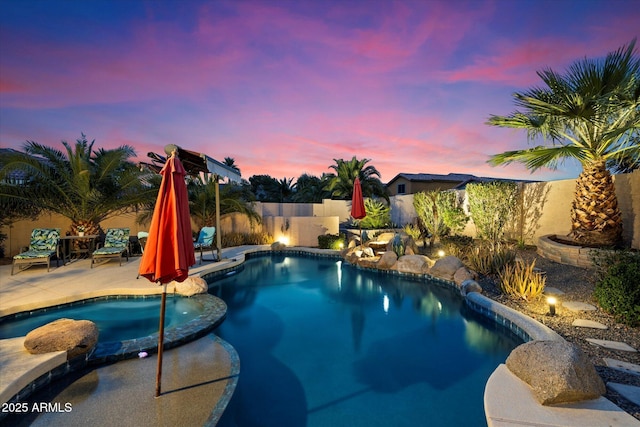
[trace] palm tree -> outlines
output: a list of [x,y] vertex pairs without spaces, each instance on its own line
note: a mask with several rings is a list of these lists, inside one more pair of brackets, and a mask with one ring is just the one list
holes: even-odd
[[640,146],[637,141],[640,127],[640,62],[633,40],[630,44],[608,54],[605,59],[584,59],[573,63],[563,76],[549,69],[538,72],[546,87],[540,88],[536,87],[514,95],[516,105],[521,108],[508,116],[491,116],[487,124],[503,127],[526,129],[530,140],[541,137],[551,143],[527,149],[507,152],[492,156],[489,162],[494,165],[521,162],[533,171],[544,166],[554,168],[566,158],[576,159],[582,166],[582,171],[577,179],[575,197],[572,203],[571,213],[572,225],[571,237],[580,243],[605,246],[619,244],[622,232],[622,220],[611,175],[607,168],[607,162],[618,164],[631,163],[637,165],[640,161]]
[[[214,226],[216,218],[215,187],[215,180],[213,176],[205,175],[204,178],[200,176],[191,179],[188,185],[189,201],[191,215],[199,228],[206,226]],[[220,213],[222,215],[234,212],[239,212],[247,216],[250,221],[256,221],[260,224],[261,218],[253,208],[251,191],[246,187],[232,183],[221,185],[219,190],[220,200]]]
[[240,169],[235,163],[235,162],[234,158],[229,157],[225,157],[223,163],[225,165],[235,170],[240,174]]
[[321,203],[323,199],[330,197],[330,193],[325,190],[325,183],[323,180],[324,176],[321,178],[306,173],[297,178],[295,186],[295,192],[292,198],[293,202],[304,203]]
[[352,196],[354,182],[356,177],[360,178],[362,188],[363,196],[368,197],[383,197],[387,202],[390,200],[385,187],[380,180],[380,174],[374,166],[370,165],[366,166],[370,159],[365,159],[359,160],[354,156],[351,160],[347,161],[340,159],[334,159],[335,164],[328,167],[335,170],[335,174],[331,173],[326,175],[326,185],[325,189],[330,193],[332,198],[343,200],[349,200]]
[[278,202],[283,203],[291,202],[292,197],[294,193],[294,189],[293,178],[288,178],[284,177],[283,179],[277,181],[276,193],[275,194]]
[[24,146],[24,152],[14,152],[3,156],[0,180],[13,171],[24,171],[29,178],[22,192],[2,195],[17,200],[29,200],[46,211],[59,214],[72,220],[71,230],[74,234],[81,225],[89,235],[99,233],[99,223],[107,218],[134,210],[135,208],[155,199],[158,190],[146,184],[145,176],[130,159],[136,156],[135,151],[130,146],[124,146],[114,149],[93,149],[95,140],[89,143],[83,133],[73,146],[62,140],[65,152],[28,140]]

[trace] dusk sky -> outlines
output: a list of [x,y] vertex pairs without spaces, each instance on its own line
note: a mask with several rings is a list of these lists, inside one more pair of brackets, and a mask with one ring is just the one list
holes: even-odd
[[636,0],[470,1],[293,0],[229,1],[161,0],[65,1],[0,0],[0,146],[20,149],[27,139],[62,150],[61,140],[73,142],[83,133],[99,147],[112,148],[125,144],[133,146],[143,161],[150,150],[161,154],[168,143],[204,153],[219,160],[232,156],[246,178],[256,174],[295,178],[306,172],[320,177],[336,159],[369,158],[386,183],[399,173],[466,173],[483,176],[546,180],[576,177],[581,170],[574,164],[561,165],[557,171],[542,170],[532,175],[522,166],[492,167],[486,164],[489,155],[530,146],[523,131],[490,127],[484,123],[491,114],[505,115],[514,111],[513,92],[541,84],[536,71],[549,67],[560,72],[577,59],[603,56],[629,42],[640,33],[640,2]]

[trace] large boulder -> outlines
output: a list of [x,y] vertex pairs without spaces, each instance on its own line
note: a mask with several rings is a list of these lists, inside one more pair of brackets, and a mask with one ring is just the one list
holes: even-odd
[[375,237],[375,241],[378,242],[383,243],[387,243],[392,241],[396,234],[397,233],[391,232],[384,232],[379,234]]
[[512,351],[506,361],[506,366],[517,376],[525,382],[530,385],[536,398],[541,404],[546,405],[595,399],[603,395],[606,391],[605,385],[592,364],[579,347],[562,340],[563,341],[532,341],[521,345]]
[[454,273],[453,280],[460,288],[461,284],[467,280],[476,280],[477,276],[474,272],[468,269],[466,266],[461,267]]
[[176,293],[185,296],[192,296],[197,294],[206,293],[208,292],[208,286],[207,282],[203,279],[199,277],[195,276],[191,276],[186,279],[182,282],[172,281],[169,285],[169,287],[173,286]]
[[473,292],[482,294],[482,287],[474,280],[466,280],[460,284],[460,293],[463,297]]
[[281,242],[277,241],[271,244],[271,250],[277,251],[286,249],[287,245]]
[[464,264],[457,257],[453,256],[447,256],[437,260],[429,272],[433,276],[447,280],[453,280],[456,271],[462,267],[464,267]]
[[397,260],[396,267],[399,272],[404,272],[418,274],[423,274],[427,272],[431,264],[431,260],[427,257],[422,255],[404,255]]
[[384,253],[383,253],[380,258],[376,266],[380,269],[389,269],[393,267],[396,263],[398,259],[397,255],[392,251],[388,251]]
[[58,351],[67,351],[67,358],[70,359],[77,356],[88,353],[96,344],[98,340],[99,332],[95,323],[87,320],[77,320],[62,318],[33,330],[25,336],[24,346],[30,354],[40,354]]

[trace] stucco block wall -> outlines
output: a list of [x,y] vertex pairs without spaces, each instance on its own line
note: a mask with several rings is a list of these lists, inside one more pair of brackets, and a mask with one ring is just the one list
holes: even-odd
[[338,234],[339,230],[339,217],[335,216],[315,217],[292,217],[272,216],[263,219],[263,224],[267,232],[273,235],[275,240],[280,240],[284,237],[288,239],[290,246],[307,246],[314,247],[318,246],[318,236],[328,234]]
[[[338,234],[340,225],[349,222],[351,202],[342,200],[324,200],[323,203],[312,204],[276,203],[255,203],[255,209],[263,219],[263,225],[252,223],[244,216],[239,214],[225,215],[221,218],[221,228],[224,233],[233,232],[250,233],[264,230],[271,233],[277,240],[285,220],[289,221],[288,231],[291,245],[308,246],[317,246],[317,236],[321,234]],[[566,235],[570,229],[570,210],[575,188],[575,179],[536,183],[524,184],[525,199],[521,202],[525,209],[525,215],[516,215],[509,225],[510,237],[518,238],[520,234],[519,230],[525,230],[526,243],[537,244],[538,237],[549,234]],[[640,170],[633,173],[614,176],[617,196],[623,219],[623,237],[625,244],[640,250]],[[8,236],[5,242],[5,256],[12,256],[20,252],[21,247],[28,245],[32,228],[59,227],[63,235],[69,229],[71,221],[57,215],[46,214],[34,221],[21,221],[1,230]],[[400,226],[414,222],[417,216],[413,207],[413,194],[391,196],[391,214],[393,223]],[[133,236],[139,231],[147,231],[148,225],[136,225],[134,212],[116,217],[102,222],[103,229],[111,227],[129,227]],[[475,227],[470,220],[463,234],[475,236],[476,232]],[[520,226],[525,217],[524,228]]]
[[[508,225],[507,235],[516,239],[522,235],[528,244],[536,244],[540,236],[551,234],[567,235],[571,228],[570,211],[575,189],[575,179],[523,184],[524,198],[521,203],[524,209],[524,215],[515,215]],[[622,174],[614,176],[617,197],[623,220],[623,240],[625,244],[640,250],[640,169],[630,174]],[[391,197],[391,209],[392,221],[397,225],[402,226],[415,220],[416,214],[413,205],[413,195],[399,195]],[[476,236],[476,228],[472,221],[468,221],[463,235]]]

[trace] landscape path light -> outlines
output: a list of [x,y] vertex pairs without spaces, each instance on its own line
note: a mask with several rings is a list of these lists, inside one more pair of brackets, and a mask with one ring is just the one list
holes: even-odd
[[556,308],[557,300],[555,297],[551,296],[547,298],[547,302],[549,305],[549,315],[551,316],[555,316],[556,314]]

